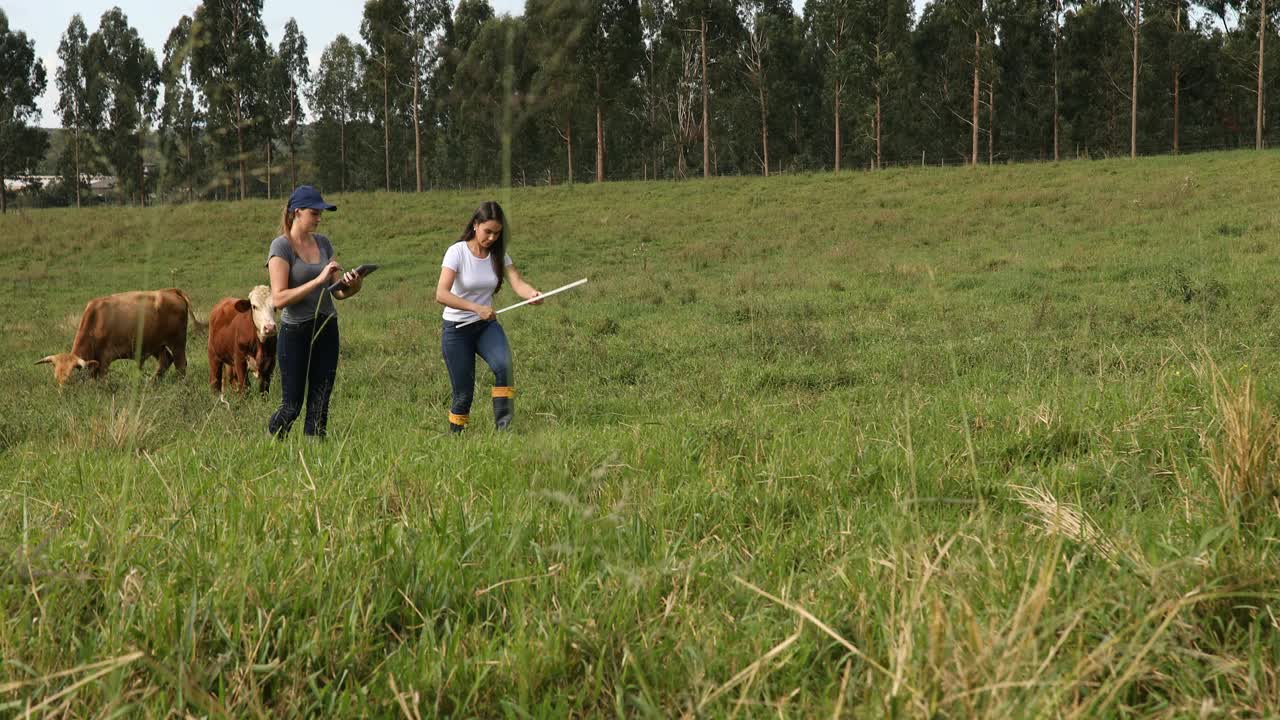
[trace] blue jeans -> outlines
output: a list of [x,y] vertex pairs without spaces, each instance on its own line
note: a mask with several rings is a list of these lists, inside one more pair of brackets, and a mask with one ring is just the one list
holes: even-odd
[[336,316],[320,316],[314,320],[297,324],[281,322],[277,342],[277,364],[281,374],[282,403],[270,418],[268,428],[270,434],[279,438],[285,436],[305,405],[304,435],[323,437],[326,433],[330,396],[335,382],[339,353],[339,332]]
[[442,352],[452,387],[451,413],[461,416],[469,415],[474,395],[475,371],[475,355],[480,355],[494,373],[494,387],[510,387],[512,383],[512,364],[510,346],[502,328],[497,321],[480,321],[459,329],[456,322],[444,321],[442,333]]

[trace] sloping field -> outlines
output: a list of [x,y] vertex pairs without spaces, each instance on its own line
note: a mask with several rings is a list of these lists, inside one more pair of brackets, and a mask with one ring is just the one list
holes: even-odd
[[[41,356],[67,350],[87,299],[127,289],[183,287],[204,315],[216,300],[265,282],[264,253],[279,221],[278,202],[10,214],[0,219],[4,277],[0,431],[0,715],[37,708],[67,716],[205,716],[1084,717],[1254,717],[1280,714],[1280,569],[1276,555],[1280,446],[1276,430],[1280,164],[1272,152],[1144,160],[519,190],[330,196],[342,209],[322,220],[344,263],[383,262],[359,296],[341,305],[342,358],[327,443],[267,440],[264,425],[280,396],[215,398],[208,390],[203,336],[191,337],[189,376],[152,383],[125,361],[105,380],[57,388]],[[587,286],[502,317],[515,354],[516,432],[494,434],[487,402],[479,400],[466,436],[445,435],[449,388],[439,350],[439,308],[431,299],[441,257],[479,201],[504,199],[516,265],[543,291],[585,276]]]

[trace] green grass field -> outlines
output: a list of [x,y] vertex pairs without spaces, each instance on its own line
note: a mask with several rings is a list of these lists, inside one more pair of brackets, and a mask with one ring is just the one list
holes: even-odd
[[264,427],[280,393],[218,401],[208,391],[203,335],[189,338],[189,376],[155,382],[123,360],[107,380],[56,387],[43,355],[68,350],[86,299],[123,290],[181,286],[204,315],[215,301],[265,282],[264,255],[280,218],[277,202],[9,214],[0,220],[5,283],[0,450],[0,713],[85,717],[348,717],[1274,717],[1280,714],[1280,627],[1278,377],[1280,165],[1275,154],[1247,152],[1145,160],[511,190],[509,251],[527,279],[544,290],[587,276],[587,286],[502,317],[515,354],[516,432],[494,433],[482,363],[471,427],[461,439],[445,434],[449,389],[439,350],[439,307],[431,299],[441,256],[486,192],[332,196],[342,209],[321,222],[346,263],[384,262],[361,295],[340,305],[343,355],[327,443],[267,440]]

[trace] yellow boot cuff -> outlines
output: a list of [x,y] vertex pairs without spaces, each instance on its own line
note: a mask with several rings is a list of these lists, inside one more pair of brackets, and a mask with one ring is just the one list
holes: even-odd
[[461,415],[450,413],[449,416],[449,421],[451,424],[465,427],[468,423],[469,419],[469,415]]
[[504,386],[506,387],[494,387],[492,390],[492,398],[514,398],[515,392],[514,387]]

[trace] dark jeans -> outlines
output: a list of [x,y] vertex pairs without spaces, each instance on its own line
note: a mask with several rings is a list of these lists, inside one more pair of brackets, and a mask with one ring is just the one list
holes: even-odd
[[442,335],[442,352],[452,387],[452,397],[451,412],[457,415],[469,415],[474,395],[475,369],[475,355],[480,355],[494,373],[494,387],[510,387],[512,383],[512,362],[509,344],[501,325],[495,321],[480,321],[459,329],[456,322],[444,321]]
[[336,377],[339,354],[339,332],[336,316],[321,316],[314,320],[298,324],[280,323],[277,342],[277,363],[280,371],[282,392],[282,403],[269,420],[268,430],[271,435],[278,437],[285,436],[306,403],[304,430],[305,435],[322,437],[326,435],[329,401]]

